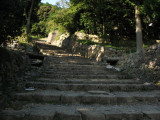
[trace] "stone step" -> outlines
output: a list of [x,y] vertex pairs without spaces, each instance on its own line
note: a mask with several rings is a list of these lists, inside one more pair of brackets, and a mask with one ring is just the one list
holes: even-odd
[[80,68],[76,67],[56,67],[58,68],[53,68],[48,70],[55,71],[98,71],[102,70],[107,71],[112,71],[114,70],[109,70],[108,68],[108,70],[105,68],[99,68],[101,67],[97,68],[88,68],[78,67]]
[[151,104],[156,103],[156,104],[160,103],[160,91],[155,91],[131,92],[116,92],[100,91],[94,90],[96,91],[89,91],[85,92],[79,91],[66,91],[48,90],[37,90],[37,91],[25,93],[17,93],[16,96],[16,100],[32,102],[39,103],[44,103],[63,104],[93,104],[112,105],[125,105],[142,103],[143,104]]
[[54,74],[49,74],[43,75],[42,73],[41,77],[52,78],[71,78],[86,79],[128,79],[129,77],[125,75],[89,75],[91,74],[87,75],[77,75],[69,74],[65,75],[61,74],[58,75]]
[[56,71],[61,72],[65,71],[66,72],[70,72],[77,71],[75,72],[86,71],[92,71],[94,72],[99,71],[110,72],[114,71],[113,72],[117,72],[119,71],[115,71],[113,69],[99,68],[81,68],[73,67],[75,68],[70,67],[66,68],[68,67],[64,68],[57,68],[45,70],[44,73],[46,71],[53,72],[51,71],[55,72]]
[[102,65],[104,66],[100,65],[75,65],[77,64],[66,65],[62,64],[58,65],[57,64],[50,66],[49,69],[61,69],[65,68],[63,69],[67,68],[70,69],[68,68],[73,69],[77,69],[75,68],[79,69],[83,69],[81,68],[86,69],[107,69],[106,66]]
[[159,120],[160,116],[160,105],[155,104],[145,105],[141,104],[133,105],[116,105],[112,106],[108,105],[93,105],[95,106],[89,105],[62,105],[42,104],[27,104],[20,110],[15,110],[11,109],[5,110],[0,113],[0,118],[3,120],[51,120]]
[[94,64],[95,61],[85,58],[81,56],[74,56],[66,54],[67,55],[62,55],[64,56],[60,55],[52,56],[52,60],[51,58],[52,61],[56,60],[54,61],[58,60],[62,60],[62,62],[66,60],[73,60],[68,62],[74,62],[79,61],[80,63],[83,62],[87,62],[92,63],[93,62]]
[[102,72],[98,71],[81,71],[81,72],[73,70],[74,71],[57,71],[53,72],[53,71],[48,72],[46,71],[41,74],[44,75],[54,75],[52,74],[57,75],[71,75],[69,74],[74,75],[125,75],[123,73],[110,71],[106,72],[107,71]]
[[100,66],[104,65],[108,65],[106,64],[94,62],[90,62],[85,60],[86,61],[81,60],[77,61],[64,61],[64,62],[61,60],[53,59],[56,61],[53,61],[51,66],[58,65],[64,65],[62,64],[67,65],[102,65]]
[[159,87],[155,85],[136,84],[73,84],[57,83],[52,83],[36,82],[29,82],[28,81],[27,86],[29,86],[42,89],[52,89],[64,91],[71,91],[69,90],[76,91],[83,91],[98,90],[111,91],[109,92],[116,91],[144,91],[155,90],[160,89],[160,87]]
[[61,79],[45,78],[40,78],[38,79],[37,79],[34,81],[31,80],[30,82],[39,82],[54,83],[59,83],[74,84],[141,84],[141,82],[137,80],[133,79]]
[[57,73],[62,74],[60,73],[67,74],[72,74],[70,73],[75,74],[92,74],[90,73],[95,74],[107,74],[109,73],[112,74],[110,73],[115,74],[123,74],[121,72],[110,70],[97,70],[99,71],[92,69],[94,70],[69,70],[65,69],[67,70],[63,70],[57,71],[56,69],[54,70],[47,70],[43,71],[43,73],[48,74],[59,74]]
[[105,65],[106,66],[108,64],[104,64],[92,63],[84,61],[85,62],[81,61],[83,62],[80,61],[76,62],[69,62],[72,60],[67,60],[63,62],[63,60],[61,63],[61,60],[56,60],[52,62],[51,63],[51,67],[55,67],[55,64],[57,66],[61,65],[60,66],[66,65],[71,66],[69,65],[74,66],[82,66],[80,65],[84,66],[88,66],[86,65],[91,66],[97,66],[95,65],[100,66],[104,66]]
[[58,73],[71,74],[71,73],[74,74],[74,73],[77,74],[75,73],[82,74],[99,74],[97,73],[102,74],[112,74],[119,75],[117,74],[122,74],[124,73],[114,70],[107,69],[103,70],[91,69],[93,70],[87,69],[71,69],[65,68],[67,69],[59,69],[45,70],[42,72],[45,74],[51,74],[56,73],[54,74]]

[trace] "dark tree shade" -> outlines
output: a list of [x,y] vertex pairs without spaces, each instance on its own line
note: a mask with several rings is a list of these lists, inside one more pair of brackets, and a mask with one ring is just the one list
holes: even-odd
[[23,8],[21,2],[21,0],[1,0],[0,3],[0,29],[1,27],[0,32],[0,44],[7,39],[7,35],[8,37],[9,35],[13,37],[19,34],[20,34],[20,29],[25,20],[23,16]]

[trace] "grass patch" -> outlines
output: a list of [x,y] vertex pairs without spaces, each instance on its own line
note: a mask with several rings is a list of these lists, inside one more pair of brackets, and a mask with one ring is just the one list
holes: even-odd
[[118,50],[122,50],[122,47],[118,47],[111,45],[105,45],[106,47]]
[[155,84],[158,86],[160,86],[160,80]]
[[76,41],[85,45],[98,45],[103,46],[114,49],[118,50],[122,50],[122,47],[116,46],[114,46],[110,44],[111,45],[99,43],[98,42],[94,42],[88,39],[80,39],[82,40],[78,40]]
[[82,40],[77,40],[78,43],[81,43],[85,45],[98,45],[99,43],[94,42],[88,39],[80,39]]

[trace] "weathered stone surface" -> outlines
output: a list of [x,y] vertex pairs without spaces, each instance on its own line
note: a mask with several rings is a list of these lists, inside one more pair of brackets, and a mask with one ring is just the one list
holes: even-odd
[[158,120],[160,117],[160,113],[155,110],[156,111],[152,110],[147,110],[149,111],[143,111],[144,116],[149,119],[154,120]]
[[57,118],[58,118],[61,120],[136,120],[134,119],[143,120],[150,119],[155,120],[159,120],[160,110],[160,109],[159,105],[153,105],[155,104],[149,105],[139,105],[141,104],[133,105],[116,105],[112,106],[98,105],[72,105],[59,105],[43,104],[45,105],[39,104],[28,104],[21,110],[13,110],[9,109],[4,111],[0,113],[1,118],[4,118],[4,120],[8,120],[7,118],[11,118],[9,120],[14,120],[15,118],[19,120],[22,119],[22,120],[29,119],[33,120],[36,118],[47,120],[53,120]]
[[105,91],[100,91],[96,90],[94,91],[88,91],[88,93],[93,94],[98,94],[101,95],[99,94],[109,95],[109,92]]
[[[153,84],[145,84],[135,79],[131,79],[128,75],[123,78],[124,74],[119,71],[112,69],[106,68],[106,65],[97,63],[94,61],[83,58],[81,56],[77,55],[67,52],[60,48],[44,43],[40,47],[44,48],[43,52],[50,55],[43,61],[46,62],[39,73],[39,69],[33,69],[40,75],[38,76],[34,75],[29,72],[26,75],[25,79],[27,82],[26,87],[32,87],[36,89],[33,91],[21,91],[13,96],[15,105],[0,112],[0,117],[4,120],[33,120],[37,119],[44,120],[153,120],[159,120],[160,110],[159,100],[160,100],[159,88]],[[30,76],[35,76],[31,78],[33,79],[28,80]],[[11,109],[14,108],[15,110]]]
[[52,32],[54,33],[50,32],[48,35],[48,37],[46,42],[50,44],[52,44],[53,40],[58,36],[59,32],[57,31]]
[[107,47],[103,48],[105,47],[98,45],[84,45],[81,43],[77,42],[77,40],[83,40],[88,39],[94,42],[99,42],[97,43],[101,42],[101,40],[98,36],[94,35],[90,35],[82,33],[76,32],[76,33],[69,37],[69,34],[66,33],[66,34],[61,35],[59,40],[54,40],[53,39],[52,44],[56,46],[65,48],[73,52],[74,53],[79,53],[81,55],[86,57],[87,58],[95,59],[97,61],[102,61],[103,57],[119,57],[123,55],[124,53],[124,51],[117,50],[110,48]]
[[81,115],[75,112],[74,113],[70,113],[64,112],[65,113],[61,112],[57,112],[55,117],[54,118],[54,119],[63,120],[82,120],[81,117]]
[[146,49],[144,55],[140,53],[134,53],[127,55],[123,56],[119,62],[119,65],[124,72],[130,74],[134,76],[135,78],[140,79],[145,82],[150,82],[154,83],[158,82],[160,78],[159,73],[160,75],[160,55],[159,57],[160,51],[160,44],[156,44]]
[[98,92],[100,94],[95,94],[86,92],[78,91],[64,91],[48,90],[44,90],[42,91],[38,91],[26,93],[18,93],[16,96],[17,100],[32,102],[41,102],[45,103],[46,102],[56,104],[101,104],[112,105],[119,104],[117,105],[124,104],[129,104],[144,103],[142,104],[156,103],[158,104],[159,99],[158,99],[160,96],[159,91],[135,92],[113,92],[106,94],[101,94]]
[[101,113],[97,112],[92,112],[85,110],[87,111],[80,111],[82,118],[82,120],[105,120],[105,115]]
[[61,83],[63,84],[55,83],[50,83],[38,82],[32,83],[34,82],[31,82],[27,84],[30,86],[35,86],[37,88],[46,89],[50,89],[63,90],[61,91],[67,90],[67,91],[69,90],[78,91],[82,90],[80,91],[98,90],[115,91],[135,91],[142,90],[146,91],[159,89],[160,88],[154,85],[150,85],[136,84],[105,84],[107,85],[103,84],[71,84]]
[[[60,79],[44,78],[40,78],[35,81],[39,82],[43,82],[56,83],[66,83],[70,84],[68,83],[75,84],[84,84],[82,83],[89,84],[99,84],[97,83],[102,84],[142,84],[140,81],[132,79],[76,79],[78,78],[72,79],[74,78],[70,79]],[[73,72],[68,72],[68,74],[72,73]],[[87,74],[89,74],[88,72]]]

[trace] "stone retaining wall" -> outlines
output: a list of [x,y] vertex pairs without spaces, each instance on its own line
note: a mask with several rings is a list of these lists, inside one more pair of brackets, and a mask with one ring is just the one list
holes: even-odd
[[7,100],[12,98],[10,97],[12,94],[12,93],[23,88],[24,90],[25,82],[23,76],[26,70],[29,69],[28,63],[28,59],[26,55],[22,53],[17,51],[8,50],[5,48],[1,48],[0,46],[0,55],[1,53],[0,60],[0,94],[1,92],[0,97],[3,99],[0,99],[0,104],[1,108],[5,107],[8,103],[6,103],[10,100]]
[[95,35],[90,35],[82,33],[76,32],[76,33],[70,36],[69,35],[68,33],[61,35],[59,40],[52,40],[52,43],[51,44],[56,46],[65,48],[66,49],[75,53],[81,54],[83,56],[87,58],[94,59],[98,61],[101,61],[103,57],[119,57],[123,55],[124,51],[116,50],[111,48],[105,47],[98,45],[85,45],[80,42],[77,42],[77,40],[81,40],[88,39],[94,42],[99,42],[102,40]]

